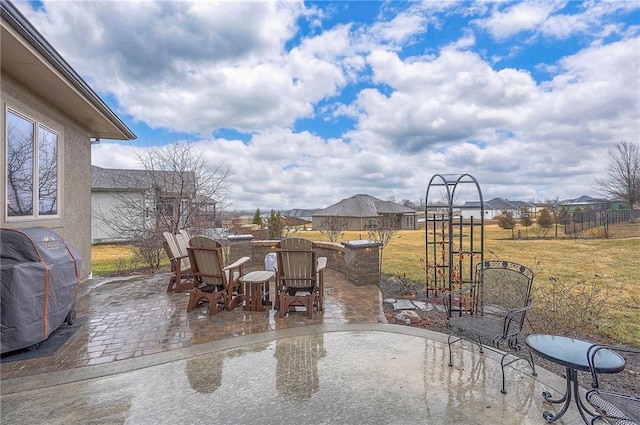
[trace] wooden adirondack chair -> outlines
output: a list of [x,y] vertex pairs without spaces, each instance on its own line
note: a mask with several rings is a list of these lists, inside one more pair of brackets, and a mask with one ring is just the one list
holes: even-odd
[[300,238],[289,238],[281,240],[276,251],[277,259],[276,282],[278,297],[276,306],[279,310],[279,317],[284,317],[290,306],[305,306],[309,318],[313,318],[313,311],[320,308],[319,303],[320,302],[316,252],[311,241]]
[[192,290],[189,301],[187,310],[191,312],[200,302],[208,302],[210,306],[209,314],[213,315],[226,307],[229,311],[242,303],[244,297],[239,279],[243,274],[243,266],[250,261],[250,257],[244,257],[225,267],[223,258],[222,245],[213,239],[203,236],[198,236],[191,239],[187,248],[189,257],[193,266],[193,275],[198,286]]
[[163,232],[164,239],[163,246],[169,259],[172,273],[167,288],[167,292],[179,292],[192,289],[194,288],[191,263],[186,250],[182,251],[175,235],[169,232]]

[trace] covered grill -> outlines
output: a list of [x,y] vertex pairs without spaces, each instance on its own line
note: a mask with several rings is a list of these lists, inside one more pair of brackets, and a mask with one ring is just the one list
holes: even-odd
[[0,228],[0,265],[1,287],[0,300],[1,331],[0,348],[3,353],[31,346],[48,338],[50,334],[66,321],[71,325],[75,319],[75,298],[80,281],[81,259],[74,247],[67,243],[53,230],[41,226],[15,229]]

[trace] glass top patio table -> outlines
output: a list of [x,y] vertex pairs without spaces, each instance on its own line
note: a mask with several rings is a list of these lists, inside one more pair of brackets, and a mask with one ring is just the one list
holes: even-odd
[[[541,357],[563,366],[582,371],[588,371],[589,367],[587,357],[587,352],[593,343],[573,338],[561,336],[535,334],[530,336],[525,340],[530,349]],[[603,373],[616,373],[622,371],[625,365],[625,360],[619,355],[612,351],[604,349],[597,352],[594,363],[598,372]]]
[[[557,399],[553,399],[550,392],[545,391],[541,394],[545,400],[553,404],[563,403],[560,411],[555,414],[548,410],[543,412],[544,419],[549,423],[553,422],[561,418],[566,413],[573,397],[577,408],[585,423],[590,423],[586,415],[595,416],[581,400],[578,381],[578,371],[589,371],[588,356],[589,349],[595,344],[583,340],[562,336],[538,334],[527,336],[526,344],[532,352],[545,359],[565,367],[566,371],[566,386],[564,395]],[[594,365],[598,373],[616,373],[622,371],[625,366],[624,358],[611,350],[603,349],[597,352],[594,359]]]

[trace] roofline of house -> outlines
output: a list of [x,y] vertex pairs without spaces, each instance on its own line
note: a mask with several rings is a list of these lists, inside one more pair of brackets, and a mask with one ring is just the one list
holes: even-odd
[[59,72],[103,114],[116,127],[127,137],[131,140],[138,138],[126,125],[74,70],[63,58],[30,23],[12,3],[8,0],[4,0],[1,2],[1,15],[3,19],[23,37]]

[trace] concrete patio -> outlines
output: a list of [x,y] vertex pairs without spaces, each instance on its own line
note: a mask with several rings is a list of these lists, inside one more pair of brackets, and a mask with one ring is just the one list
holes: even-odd
[[[456,367],[447,366],[446,335],[413,327],[385,323],[380,292],[374,285],[355,286],[334,270],[325,271],[325,312],[310,320],[305,313],[295,312],[280,320],[275,311],[248,312],[238,308],[209,317],[207,306],[186,313],[188,293],[165,293],[168,274],[135,277],[122,280],[94,279],[82,285],[77,304],[78,320],[84,324],[53,356],[2,363],[1,423],[96,424],[158,424],[193,423],[240,424],[326,423],[339,424],[545,424],[541,412],[558,407],[544,402],[540,393],[546,389],[556,395],[564,390],[564,379],[540,368],[538,377],[531,377],[526,365],[507,368],[507,395],[500,394],[500,365],[494,353],[479,354],[473,347],[455,349]],[[574,407],[558,423],[583,424]]]

